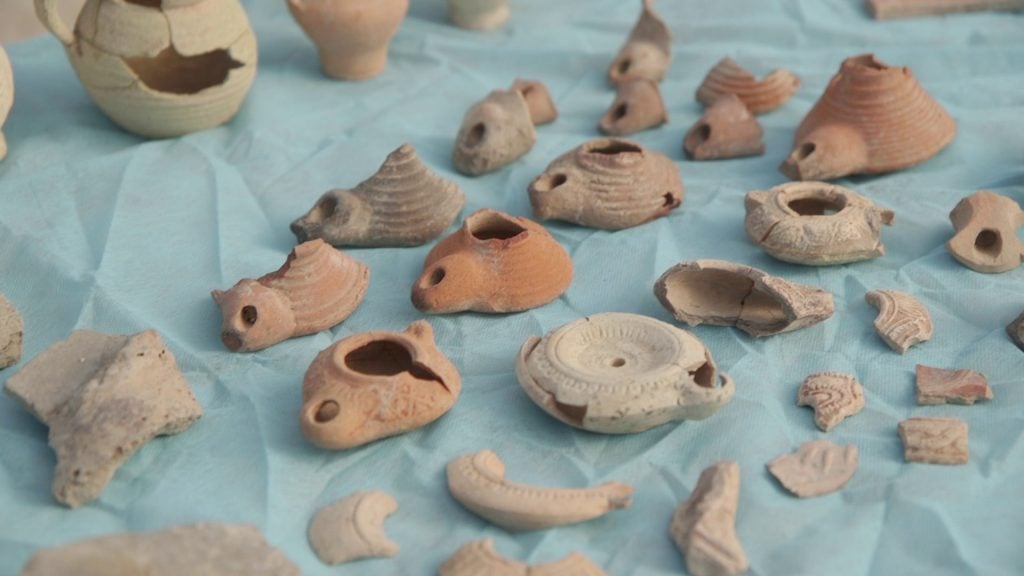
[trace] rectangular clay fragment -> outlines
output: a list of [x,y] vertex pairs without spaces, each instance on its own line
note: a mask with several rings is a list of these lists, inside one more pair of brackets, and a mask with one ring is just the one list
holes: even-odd
[[965,421],[954,418],[935,418],[915,417],[899,422],[898,432],[903,443],[905,461],[934,464],[953,465],[967,464],[969,459],[968,442],[968,427]]
[[994,396],[985,376],[978,372],[966,369],[946,369],[934,368],[919,364],[916,367],[916,378],[917,400],[919,405],[959,404],[972,405],[978,400],[991,400]]
[[867,7],[872,16],[877,20],[881,20],[916,17],[987,10],[1004,11],[1015,11],[1024,10],[1024,0],[867,0]]

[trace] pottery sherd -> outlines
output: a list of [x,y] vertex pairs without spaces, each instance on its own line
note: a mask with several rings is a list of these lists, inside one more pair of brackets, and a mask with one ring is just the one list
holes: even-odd
[[800,386],[797,399],[797,406],[811,406],[815,413],[815,422],[821,430],[828,432],[846,418],[855,415],[863,409],[865,402],[862,386],[856,378],[850,375],[836,372],[820,372],[809,375]]
[[894,350],[902,354],[915,345],[929,340],[933,333],[933,324],[927,308],[920,302],[905,292],[893,290],[877,290],[866,293],[866,302],[879,309],[879,313],[874,322],[874,327],[882,339]]
[[932,418],[916,417],[901,421],[898,425],[898,433],[904,445],[904,456],[906,461],[931,464],[958,465],[967,464],[969,459],[968,442],[968,427],[965,421],[954,418]]
[[311,521],[308,530],[308,538],[311,546],[320,560],[326,564],[335,565],[365,558],[395,556],[399,551],[399,546],[388,538],[383,529],[384,520],[398,509],[398,502],[386,492],[378,491],[356,492],[319,510]]
[[574,552],[557,561],[542,564],[528,565],[502,556],[494,550],[492,538],[485,538],[464,544],[439,568],[439,576],[607,576],[602,569],[580,553]]
[[769,462],[767,468],[786,490],[801,498],[809,498],[832,493],[842,488],[853,476],[858,465],[858,451],[855,445],[839,446],[827,440],[816,440],[803,443],[796,452],[782,455]]
[[693,576],[728,576],[740,574],[748,570],[748,560],[735,531],[736,516],[738,507],[740,481],[739,466],[733,461],[724,460],[716,463],[703,471],[690,497],[676,508],[668,532],[685,558],[688,572]]

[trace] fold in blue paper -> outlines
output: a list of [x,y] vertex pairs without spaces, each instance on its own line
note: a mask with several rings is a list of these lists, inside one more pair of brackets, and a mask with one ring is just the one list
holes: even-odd
[[[548,228],[573,254],[577,277],[566,295],[546,307],[510,316],[457,315],[431,318],[440,345],[462,372],[464,395],[448,415],[422,430],[347,452],[320,451],[303,439],[297,421],[303,373],[315,354],[337,339],[369,329],[400,329],[421,316],[410,304],[408,291],[430,247],[349,251],[374,270],[369,295],[357,312],[338,328],[248,355],[229,354],[218,341],[219,315],[208,291],[278,268],[294,243],[287,226],[329,188],[357,184],[402,142],[411,142],[431,168],[463,185],[469,199],[465,213],[486,206],[529,215],[526,186],[554,157],[587,139],[614,96],[603,74],[639,13],[639,2],[514,0],[512,21],[495,33],[472,33],[446,25],[442,0],[416,0],[392,47],[388,70],[364,83],[334,82],[319,75],[315,52],[280,2],[247,2],[260,43],[259,75],[241,114],[228,126],[174,140],[145,142],[118,130],[88,101],[55,39],[38,39],[9,47],[17,82],[17,101],[5,130],[12,150],[0,167],[0,289],[23,311],[27,360],[77,327],[122,333],[156,328],[172,348],[206,411],[202,420],[182,435],[153,441],[122,467],[99,500],[78,510],[63,509],[49,495],[54,459],[43,428],[9,396],[0,399],[0,574],[15,574],[36,548],[119,531],[141,531],[201,520],[252,522],[310,574],[428,574],[467,540],[492,535],[500,553],[529,562],[548,561],[578,549],[617,576],[680,574],[685,566],[666,533],[673,508],[690,493],[702,469],[722,457],[739,461],[743,477],[737,526],[754,574],[1012,574],[1024,568],[1024,501],[1018,496],[1024,472],[1024,355],[1007,340],[1002,328],[1024,309],[1023,270],[987,277],[957,265],[942,247],[952,233],[946,214],[960,198],[985,187],[1024,201],[1024,17],[987,13],[877,24],[867,18],[859,0],[662,0],[657,7],[675,32],[674,61],[662,88],[672,122],[634,138],[680,162],[688,198],[670,217],[614,234],[554,223]],[[652,283],[670,264],[691,258],[726,258],[833,291],[836,316],[804,331],[756,341],[731,328],[694,328],[738,385],[734,400],[713,417],[623,438],[570,430],[535,407],[516,384],[513,359],[522,341],[586,314],[620,310],[670,319],[651,294]],[[805,268],[774,261],[750,243],[743,232],[743,194],[784,181],[775,169],[789,151],[793,131],[845,57],[867,51],[910,69],[959,122],[955,143],[931,161],[903,173],[841,181],[896,212],[895,226],[882,232],[889,254],[875,261],[829,268]],[[590,523],[512,536],[463,510],[447,493],[443,468],[450,457],[487,447],[504,459],[513,480],[580,487],[614,479],[637,486],[634,506]],[[762,117],[768,153],[753,159],[701,163],[682,160],[681,137],[702,112],[692,94],[710,66],[727,54],[758,73],[785,66],[801,76],[804,86],[786,106]],[[455,174],[449,162],[453,139],[465,109],[493,88],[508,86],[517,75],[545,81],[562,111],[558,122],[540,128],[537,144],[525,159],[477,180]],[[402,549],[397,558],[329,568],[319,563],[306,543],[306,526],[317,508],[361,488],[392,492],[402,506],[385,527]],[[860,447],[861,468],[842,492],[805,502],[789,496],[765,472],[766,461],[821,436]],[[952,415],[970,422],[971,463],[961,468],[903,464],[895,424],[911,415]],[[908,291],[931,308],[936,337],[901,358],[876,337],[864,292],[881,287]],[[808,372],[846,370],[864,383],[867,407],[825,436],[814,427],[811,410],[795,406],[796,389]],[[971,407],[915,407],[912,374],[917,363],[980,370],[990,378],[996,400]]]

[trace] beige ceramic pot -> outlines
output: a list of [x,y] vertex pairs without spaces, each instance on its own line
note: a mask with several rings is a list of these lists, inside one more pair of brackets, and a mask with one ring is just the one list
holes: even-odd
[[173,137],[213,127],[228,121],[237,113],[255,77],[257,62],[257,44],[246,14],[238,0],[86,0],[73,32],[59,17],[55,0],[35,0],[36,13],[43,24],[65,45],[67,56],[86,90],[97,105],[116,123],[128,131],[152,138]]

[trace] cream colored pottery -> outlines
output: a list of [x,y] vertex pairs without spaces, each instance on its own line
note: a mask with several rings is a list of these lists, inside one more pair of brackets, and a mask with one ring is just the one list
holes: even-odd
[[556,329],[541,338],[531,337],[524,343],[517,358],[516,373],[521,386],[535,403],[555,418],[572,426],[596,432],[617,434],[641,432],[668,422],[687,419],[700,420],[712,415],[732,398],[736,387],[727,374],[718,372],[710,353],[701,341],[688,332],[652,318],[627,313],[602,313],[583,318]]
[[470,542],[460,547],[439,569],[439,576],[607,576],[602,569],[580,553],[574,552],[559,560],[543,564],[529,565],[502,556],[495,551],[491,537]]
[[1007,332],[1011,338],[1012,341],[1024,352],[1024,313],[1023,313],[1007,326]]
[[447,0],[448,14],[450,21],[461,28],[483,31],[497,28],[505,24],[509,17],[510,13],[507,0]]
[[488,449],[475,453],[462,455],[450,461],[447,467],[448,487],[453,497],[471,511],[494,524],[511,531],[530,531],[577,523],[597,518],[615,510],[630,507],[634,487],[616,482],[608,482],[592,488],[575,489],[542,487],[512,482],[505,479],[505,466],[496,454]]
[[866,0],[867,9],[876,20],[917,17],[988,10],[1007,11],[1024,11],[1024,0]]
[[381,73],[386,67],[389,46],[408,10],[409,0],[287,0],[288,6],[295,19],[317,47],[322,69],[325,75],[335,78],[355,81],[368,79]]
[[973,405],[977,400],[992,400],[994,395],[985,376],[979,372],[966,369],[940,369],[917,364],[916,371],[917,404],[922,405],[929,405],[952,404]]
[[75,331],[69,337],[45,350],[7,380],[5,389],[39,420],[49,427],[49,444],[55,450],[57,463],[52,486],[54,498],[73,509],[97,499],[119,468],[140,448],[156,436],[177,434],[189,428],[202,414],[202,409],[196,400],[173,355],[156,332],[150,330],[130,336],[109,335],[90,331]]
[[748,560],[736,533],[735,526],[738,507],[740,483],[739,466],[735,461],[722,460],[704,470],[689,498],[678,506],[673,515],[669,529],[669,534],[684,557],[690,576],[729,576],[744,573],[748,568]]
[[607,76],[611,84],[616,86],[638,78],[646,79],[657,83],[663,79],[671,61],[671,52],[672,34],[665,22],[655,13],[652,0],[642,0],[642,12],[630,35],[610,65]]
[[898,425],[898,433],[904,445],[904,459],[908,462],[949,465],[960,465],[967,464],[969,460],[968,437],[968,424],[957,418],[934,418],[916,417],[901,421]]
[[724,58],[710,70],[696,93],[696,99],[706,106],[711,106],[721,97],[727,94],[733,94],[739,98],[752,114],[761,114],[777,108],[790,99],[800,86],[800,79],[790,71],[783,69],[776,69],[760,80],[730,58]]
[[869,199],[847,188],[822,182],[791,182],[766,190],[756,190],[748,193],[744,202],[746,211],[745,228],[749,239],[773,257],[788,262],[807,265],[836,265],[872,259],[886,254],[881,238],[881,230],[884,225],[891,225],[895,214],[890,210],[878,207]]
[[860,412],[866,404],[861,383],[854,376],[837,372],[818,372],[808,376],[798,389],[797,406],[809,406],[813,408],[815,416],[815,422],[821,430],[827,432],[831,430],[843,420]]
[[16,364],[21,358],[23,347],[23,321],[17,310],[10,301],[0,294],[0,370]]
[[356,492],[319,510],[309,524],[308,535],[310,545],[321,561],[331,566],[366,558],[396,556],[400,547],[388,538],[383,529],[384,520],[398,509],[398,501],[386,492],[376,491]]
[[8,149],[7,142],[2,130],[12,106],[14,98],[14,83],[13,72],[7,54],[2,45],[0,45],[0,161],[6,157]]
[[764,154],[763,129],[756,118],[736,95],[730,93],[719,97],[705,112],[686,134],[683,144],[684,151],[692,160],[708,160],[725,159],[759,155]]
[[929,312],[925,306],[908,294],[894,290],[878,290],[869,292],[865,296],[867,302],[878,309],[879,313],[874,322],[875,330],[893,350],[903,354],[912,346],[927,341],[932,337],[933,326]]
[[257,44],[246,14],[238,0],[86,0],[73,33],[59,17],[56,0],[35,0],[36,12],[43,24],[65,45],[67,56],[86,90],[98,106],[118,125],[141,136],[156,138],[173,137],[217,126],[230,120],[238,111],[254,79],[257,65]]
[[668,123],[668,115],[657,83],[643,78],[639,78],[619,85],[615,100],[599,122],[598,127],[601,132],[611,135],[627,135]]
[[796,452],[782,455],[769,462],[767,466],[769,471],[786,490],[801,498],[809,498],[832,493],[842,488],[853,477],[858,465],[858,448],[854,445],[839,446],[827,440],[816,440],[803,443]]
[[547,87],[542,83],[536,80],[516,79],[510,89],[519,92],[523,97],[527,104],[531,119],[535,126],[550,123],[557,119],[558,111]]
[[1024,226],[1024,212],[1014,199],[984,190],[962,199],[949,214],[956,233],[946,246],[951,255],[962,264],[976,271],[986,273],[1001,273],[1016,269],[1024,260],[1024,243],[1017,234],[1017,229]]
[[472,106],[467,112],[457,134],[452,158],[454,167],[463,174],[475,176],[491,172],[511,163],[526,154],[533,146],[536,140],[536,133],[529,105],[522,92],[516,89],[493,91],[482,101]]

